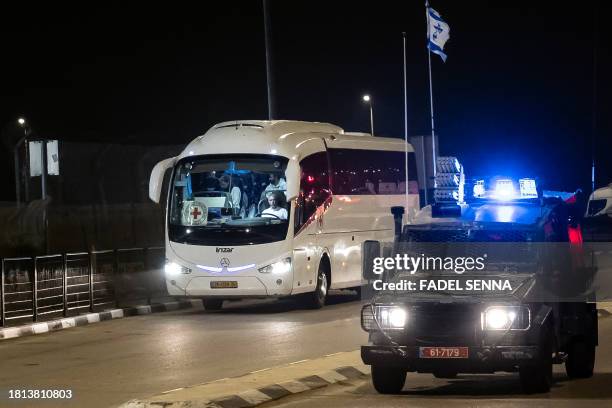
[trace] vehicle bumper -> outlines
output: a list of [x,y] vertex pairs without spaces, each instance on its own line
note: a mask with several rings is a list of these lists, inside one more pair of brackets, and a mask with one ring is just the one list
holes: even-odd
[[[274,277],[274,279],[263,279],[258,277],[252,276],[218,277],[210,276],[201,276],[197,277],[179,279],[175,278],[167,278],[166,283],[169,295],[178,297],[183,296],[192,298],[197,297],[241,298],[252,297],[278,297],[291,295],[292,289],[292,283],[291,279],[284,279],[281,277]],[[210,284],[214,281],[232,281],[237,282],[237,288],[212,288]]]
[[366,345],[361,347],[361,356],[364,364],[371,365],[395,367],[403,367],[409,371],[424,372],[431,372],[442,369],[467,373],[476,373],[500,371],[515,371],[518,365],[532,361],[538,358],[538,346],[514,346],[468,347],[468,358],[419,358],[419,346]]

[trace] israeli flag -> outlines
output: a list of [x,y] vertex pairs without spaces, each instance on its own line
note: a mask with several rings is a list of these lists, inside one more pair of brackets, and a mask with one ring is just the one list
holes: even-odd
[[429,6],[427,11],[428,23],[428,35],[429,39],[428,44],[428,49],[432,52],[440,56],[445,63],[447,56],[443,51],[444,46],[449,38],[450,28],[448,24],[442,19],[439,13]]

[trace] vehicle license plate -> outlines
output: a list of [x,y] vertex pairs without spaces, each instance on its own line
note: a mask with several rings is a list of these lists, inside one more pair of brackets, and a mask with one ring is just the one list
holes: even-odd
[[238,288],[238,282],[236,281],[211,281],[210,284],[211,289],[220,288]]
[[469,354],[468,347],[419,347],[419,358],[438,358],[442,359],[463,358],[468,358]]

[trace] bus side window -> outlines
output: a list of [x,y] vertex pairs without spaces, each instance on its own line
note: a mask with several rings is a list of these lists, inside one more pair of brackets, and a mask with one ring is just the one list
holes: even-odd
[[327,200],[330,195],[328,167],[327,155],[326,152],[319,152],[303,159],[300,163],[301,169],[300,192],[299,196],[296,202],[295,227],[296,232],[313,216],[317,208],[322,205]]

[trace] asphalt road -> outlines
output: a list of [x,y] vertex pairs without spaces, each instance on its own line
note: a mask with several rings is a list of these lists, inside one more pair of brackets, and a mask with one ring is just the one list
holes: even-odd
[[[303,310],[295,301],[289,300],[279,302],[269,301],[231,302],[221,312],[208,312],[193,310],[162,313],[110,321],[53,333],[9,340],[0,343],[0,406],[59,406],[100,407],[114,406],[134,398],[141,398],[180,387],[244,374],[253,371],[342,351],[354,350],[368,338],[359,325],[360,302],[348,293],[330,297],[330,304],[321,310]],[[57,401],[17,401],[8,399],[9,389],[71,389],[74,397],[68,403]]]
[[356,380],[285,398],[278,401],[262,405],[261,408],[303,408],[315,406],[334,408],[367,408],[374,407],[395,408],[411,406],[416,407],[460,407],[468,406],[513,408],[518,407],[612,407],[612,316],[599,319],[599,346],[597,350],[596,364],[594,376],[589,379],[569,380],[565,374],[563,365],[555,365],[555,384],[550,393],[527,396],[521,393],[518,375],[503,373],[492,375],[459,375],[455,380],[435,379],[431,374],[417,374],[409,373],[402,394],[394,396],[377,394],[369,380]]

